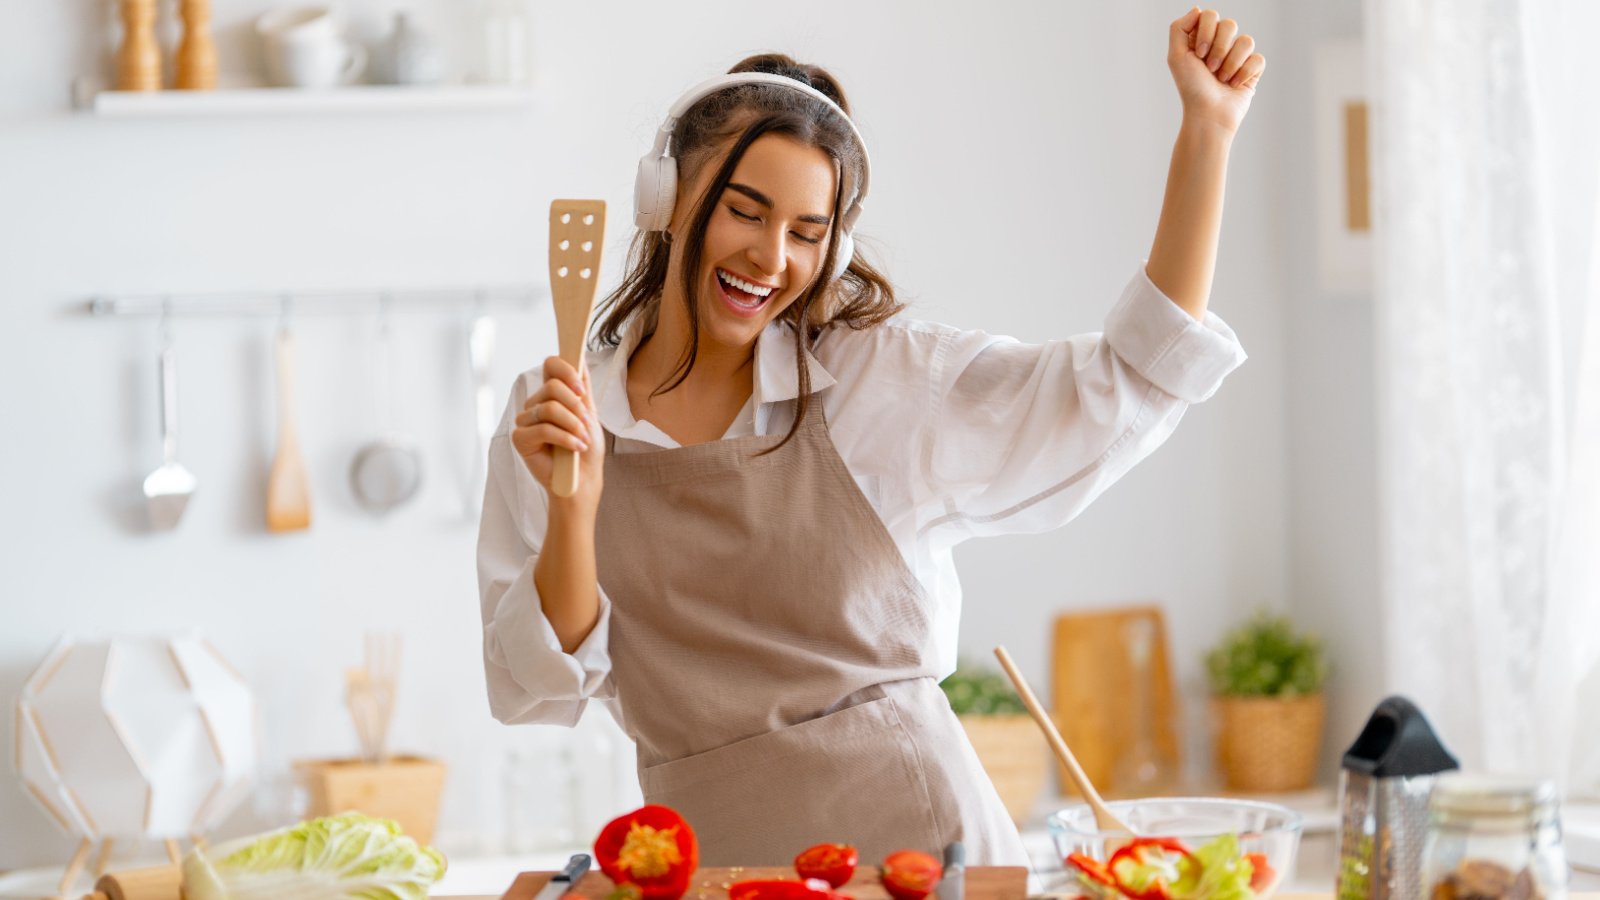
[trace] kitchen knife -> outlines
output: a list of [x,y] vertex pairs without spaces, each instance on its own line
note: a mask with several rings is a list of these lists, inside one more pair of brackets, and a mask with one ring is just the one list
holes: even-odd
[[534,900],[556,900],[571,891],[591,866],[591,857],[587,854],[579,853],[571,856],[565,869],[551,878],[548,884],[535,896]]
[[944,849],[943,875],[935,890],[936,900],[963,900],[965,891],[964,883],[965,867],[965,859],[964,846],[961,841],[953,841]]

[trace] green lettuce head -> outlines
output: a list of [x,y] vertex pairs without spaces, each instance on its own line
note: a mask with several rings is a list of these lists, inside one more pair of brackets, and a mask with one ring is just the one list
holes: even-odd
[[308,821],[287,828],[229,842],[207,850],[195,849],[183,862],[183,881],[186,900],[274,900],[286,897],[309,900],[426,900],[431,886],[443,875],[447,865],[441,853],[402,834],[397,823],[352,812]]

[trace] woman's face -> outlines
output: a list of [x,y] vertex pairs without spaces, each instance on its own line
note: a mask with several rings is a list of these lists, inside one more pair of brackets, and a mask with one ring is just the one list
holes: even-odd
[[[826,152],[782,135],[768,134],[756,139],[743,155],[707,222],[701,268],[692,281],[699,287],[700,339],[729,347],[752,346],[761,331],[813,283],[826,253],[836,186],[836,168]],[[690,214],[691,198],[698,197],[723,161],[720,155],[706,162],[674,219],[673,232],[681,235],[680,225]],[[682,240],[675,242],[669,284],[677,284]]]

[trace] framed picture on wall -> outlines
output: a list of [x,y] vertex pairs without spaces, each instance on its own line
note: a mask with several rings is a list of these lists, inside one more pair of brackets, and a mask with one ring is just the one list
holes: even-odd
[[1313,73],[1313,113],[1314,117],[1318,285],[1329,294],[1370,296],[1372,288],[1372,214],[1370,168],[1369,111],[1367,99],[1365,49],[1359,40],[1324,43],[1315,50]]

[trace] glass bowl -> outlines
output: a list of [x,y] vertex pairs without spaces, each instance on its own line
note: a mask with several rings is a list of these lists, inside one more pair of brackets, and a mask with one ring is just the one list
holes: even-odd
[[[1173,838],[1191,853],[1230,835],[1238,841],[1238,859],[1248,854],[1260,854],[1250,861],[1255,870],[1263,860],[1271,872],[1257,872],[1251,893],[1256,898],[1268,898],[1285,881],[1293,866],[1301,833],[1302,817],[1291,809],[1271,803],[1219,798],[1150,798],[1107,802],[1107,807],[1142,838]],[[1112,891],[1095,894],[1089,879],[1079,879],[1080,868],[1067,861],[1070,854],[1080,854],[1105,865],[1117,849],[1127,844],[1127,835],[1099,831],[1088,804],[1079,804],[1051,814],[1046,821],[1057,855],[1065,869],[1069,895],[1074,889],[1086,896],[1113,898],[1121,895]],[[1214,849],[1220,850],[1226,843],[1218,843]],[[1194,900],[1205,900],[1202,894]]]

